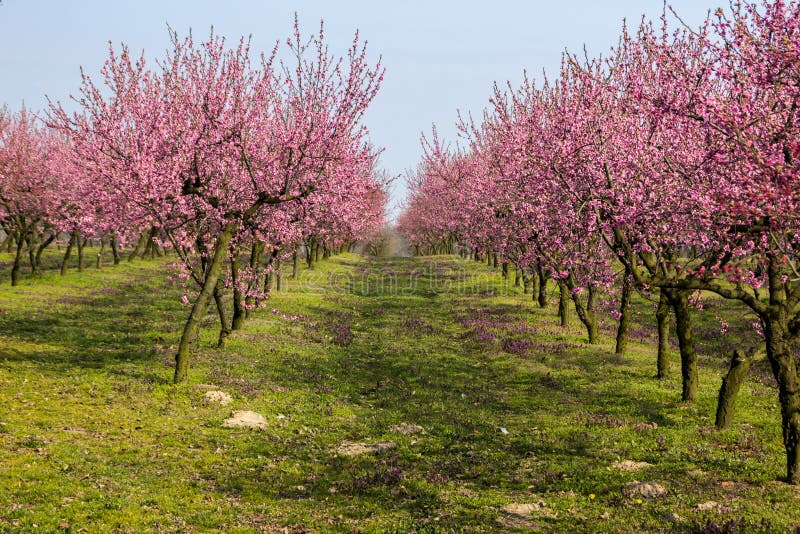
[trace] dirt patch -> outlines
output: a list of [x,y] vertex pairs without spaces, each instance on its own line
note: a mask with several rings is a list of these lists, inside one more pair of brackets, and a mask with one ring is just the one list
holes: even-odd
[[396,448],[396,443],[389,441],[383,441],[370,444],[364,443],[359,443],[345,442],[341,444],[336,448],[335,452],[340,455],[345,456],[354,456],[371,453],[374,454],[381,453]]
[[612,463],[612,467],[621,471],[626,472],[634,472],[648,467],[652,467],[652,464],[645,462],[640,462],[628,460],[619,461]]
[[401,423],[390,428],[390,432],[405,435],[410,435],[420,433],[424,433],[424,428],[416,424],[411,423]]

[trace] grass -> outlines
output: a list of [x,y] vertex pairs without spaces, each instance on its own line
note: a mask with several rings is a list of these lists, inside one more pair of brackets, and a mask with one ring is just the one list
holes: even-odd
[[[652,304],[637,297],[633,342],[624,359],[613,356],[613,322],[604,322],[602,344],[589,346],[576,318],[568,329],[557,325],[554,294],[543,310],[485,266],[451,257],[370,260],[343,254],[290,281],[220,350],[212,348],[217,334],[214,315],[209,313],[187,385],[171,385],[172,359],[187,311],[159,259],[60,275],[49,273],[16,287],[0,286],[0,531],[17,532],[306,532],[587,531],[591,532],[694,531],[785,531],[800,523],[800,491],[778,480],[785,470],[776,393],[761,363],[743,388],[733,430],[712,430],[716,393],[731,349],[749,336],[745,311],[707,296],[696,329],[702,356],[699,402],[681,405],[677,354],[672,379],[656,381]],[[270,424],[262,431],[221,428],[232,409],[262,412]],[[397,447],[379,454],[344,456],[335,451],[344,442],[394,441]],[[627,492],[625,484],[634,480],[660,482],[667,490],[666,498],[648,499]],[[232,394],[235,402],[225,407],[201,402],[206,383]],[[611,466],[622,459],[653,464],[637,472],[623,472]],[[505,511],[508,504],[546,503],[526,516]],[[407,435],[392,429],[402,423],[421,425],[425,432]],[[717,316],[731,324],[728,334],[720,334]],[[0,254],[3,267],[7,285],[8,254]]]

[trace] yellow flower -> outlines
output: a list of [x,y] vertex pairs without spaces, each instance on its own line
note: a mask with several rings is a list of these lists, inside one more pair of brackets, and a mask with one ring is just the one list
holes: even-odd
[[642,504],[643,500],[642,502],[642,499],[636,499],[636,503],[638,504]]
[[593,493],[591,494],[589,494],[589,496],[590,500],[591,500],[595,499],[596,495]]

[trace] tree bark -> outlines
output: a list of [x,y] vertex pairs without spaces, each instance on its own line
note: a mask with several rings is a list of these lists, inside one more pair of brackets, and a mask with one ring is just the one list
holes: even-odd
[[244,296],[240,288],[239,271],[239,257],[237,255],[231,258],[231,280],[233,287],[233,304],[232,327],[232,331],[237,331],[242,329],[246,315],[246,309],[244,301]]
[[559,305],[558,312],[560,319],[560,323],[563,328],[569,325],[569,302],[570,298],[568,289],[565,282],[558,280],[559,292]]
[[697,395],[698,382],[697,355],[692,334],[692,323],[687,291],[672,289],[666,289],[668,298],[676,316],[676,333],[679,343],[681,358],[682,392],[682,401],[689,402],[695,402]]
[[74,229],[70,236],[70,240],[67,245],[61,266],[60,273],[62,276],[66,274],[68,267],[68,262],[71,257],[73,247],[77,239],[77,231]]
[[217,309],[220,321],[220,330],[217,344],[217,348],[223,348],[227,339],[231,333],[232,330],[227,318],[225,309],[222,283],[218,280],[214,288],[213,296]]
[[53,230],[47,239],[40,244],[37,249],[34,259],[34,263],[35,267],[32,267],[34,274],[39,274],[41,265],[41,258],[45,249],[55,240],[57,231]]
[[313,245],[313,241],[310,240],[305,242],[306,261],[308,269],[312,269],[314,265]]
[[110,244],[112,252],[114,265],[118,265],[120,262],[119,244],[117,240],[116,233],[112,232],[110,239]]
[[16,252],[14,262],[12,267],[11,276],[11,286],[17,286],[19,282],[20,271],[22,259],[22,252],[24,245],[24,239],[21,234],[21,232],[19,232],[16,237]]
[[620,301],[620,307],[619,311],[620,315],[616,338],[615,354],[618,356],[623,356],[627,346],[628,336],[630,321],[630,307],[632,295],[632,274],[626,266],[623,277]]
[[137,256],[141,254],[147,240],[148,232],[142,232],[133,251],[129,254],[128,259],[129,262],[132,262]]
[[105,239],[101,237],[100,240],[100,249],[97,255],[96,262],[96,268],[99,269],[102,267],[102,257],[105,247]]
[[199,325],[207,310],[210,298],[219,279],[231,239],[239,226],[234,223],[227,223],[218,237],[213,256],[205,274],[204,282],[200,292],[193,305],[185,326],[179,343],[178,352],[175,357],[176,363],[174,378],[175,383],[186,381],[188,377],[188,364],[191,348],[196,341],[199,333]]
[[587,330],[588,344],[597,344],[599,336],[597,320],[594,308],[594,303],[595,291],[591,286],[586,289],[587,299],[585,304],[581,299],[581,294],[575,291],[576,288],[571,275],[565,284],[572,299],[575,309],[580,320]]
[[502,262],[501,270],[502,276],[505,280],[509,278],[509,266],[508,262],[504,261],[505,262]]
[[36,251],[38,232],[34,227],[28,234],[26,241],[26,243],[29,259],[30,268],[32,277],[37,274],[36,260],[35,251]]
[[521,274],[522,278],[523,294],[532,294],[532,284],[533,280],[531,276],[524,271],[522,271]]
[[276,284],[275,288],[278,292],[282,291],[282,276],[280,260],[275,260],[275,278]]
[[752,357],[737,349],[731,361],[729,370],[723,381],[719,391],[715,421],[715,426],[719,429],[725,429],[730,428],[735,412],[736,399],[741,386],[744,381],[751,366],[752,361]]
[[81,239],[79,233],[76,238],[76,241],[78,253],[78,271],[82,272],[84,268],[84,249],[87,243],[88,239]]
[[292,271],[291,278],[294,279],[297,277],[298,273],[298,253],[296,247],[295,249],[292,256]]
[[769,305],[766,311],[759,314],[763,324],[767,356],[779,389],[784,447],[786,455],[786,465],[787,481],[791,484],[800,484],[800,380],[798,380],[798,364],[790,345],[789,314],[794,312],[787,301],[787,287],[781,276],[785,275],[783,263],[783,252],[776,256],[772,256],[768,264],[769,296]]
[[659,302],[656,314],[658,333],[657,373],[657,379],[665,379],[670,375],[669,342],[670,318],[669,312],[670,312],[669,302],[665,292],[662,288],[659,292]]
[[541,266],[537,266],[538,276],[538,303],[541,308],[547,307],[547,284],[548,280]]

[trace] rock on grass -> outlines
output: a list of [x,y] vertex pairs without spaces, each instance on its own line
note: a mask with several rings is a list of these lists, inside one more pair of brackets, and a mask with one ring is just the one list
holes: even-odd
[[395,442],[387,441],[383,441],[370,444],[362,443],[345,442],[339,445],[336,450],[337,454],[345,456],[355,456],[368,453],[381,453],[393,449],[397,446]]
[[203,401],[207,403],[217,403],[223,405],[227,405],[231,403],[232,399],[231,395],[225,392],[216,390],[208,391],[203,395]]
[[424,428],[416,424],[410,423],[403,423],[391,427],[390,432],[405,435],[410,435],[424,432]]
[[665,497],[667,494],[667,490],[661,484],[654,482],[645,482],[633,481],[625,485],[626,492],[631,495],[639,495],[644,498],[656,498]]
[[252,428],[263,429],[267,427],[267,419],[262,415],[252,411],[235,411],[231,416],[222,423],[222,426],[228,428]]
[[640,462],[628,460],[619,461],[612,463],[612,467],[621,471],[626,472],[632,472],[640,470],[648,467],[652,467],[652,464],[645,462]]

